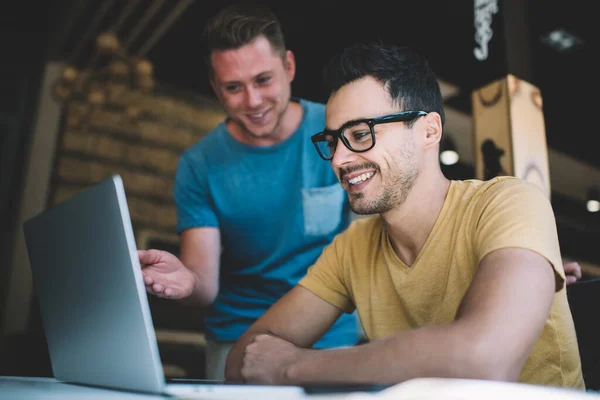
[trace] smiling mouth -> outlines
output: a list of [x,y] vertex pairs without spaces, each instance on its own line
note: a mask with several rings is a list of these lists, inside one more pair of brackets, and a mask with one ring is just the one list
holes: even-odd
[[368,180],[374,176],[376,172],[367,172],[346,181],[349,186],[355,186],[360,184]]
[[251,120],[252,121],[259,121],[264,118],[264,117],[268,112],[270,110],[267,110],[260,113],[258,113],[246,114],[247,118]]

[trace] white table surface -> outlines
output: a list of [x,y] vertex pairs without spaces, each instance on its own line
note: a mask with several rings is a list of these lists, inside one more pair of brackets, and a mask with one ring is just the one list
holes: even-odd
[[[600,393],[595,392],[513,383],[471,380],[432,378],[420,378],[410,380],[388,388],[380,392],[364,393],[359,392],[338,394],[310,395],[305,398],[312,400],[425,400],[529,400],[533,399],[548,400],[600,400]],[[117,399],[121,400],[164,399],[170,397],[135,393],[88,387],[63,383],[51,378],[14,377],[0,376],[0,400],[57,399],[106,399],[110,400]],[[202,394],[191,398],[211,400],[215,399],[220,400],[225,398],[209,394]],[[259,398],[263,400],[271,400],[270,396],[266,395]],[[245,395],[243,399],[230,397],[227,399],[246,400]],[[258,399],[253,395],[252,399]]]
[[[38,400],[59,399],[97,400],[101,399],[114,400],[131,400],[180,399],[221,400],[292,400],[284,396],[282,399],[281,394],[266,393],[262,394],[255,391],[242,395],[206,393],[183,395],[175,397],[130,392],[76,385],[60,382],[53,378],[34,377],[0,376],[0,400],[23,400],[34,399]],[[311,400],[337,400],[349,394],[343,394],[302,396]],[[296,394],[292,399],[299,399]]]
[[110,400],[115,399],[131,400],[152,399],[163,399],[166,397],[143,394],[116,391],[105,389],[74,385],[59,382],[53,378],[29,377],[16,377],[2,376],[0,379],[0,400],[55,399],[106,399]]

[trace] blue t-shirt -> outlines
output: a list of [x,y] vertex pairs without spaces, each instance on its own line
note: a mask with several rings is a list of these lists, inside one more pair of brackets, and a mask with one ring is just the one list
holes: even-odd
[[[277,300],[296,284],[336,235],[348,226],[350,213],[347,198],[329,163],[320,158],[310,139],[312,135],[325,127],[325,105],[295,98],[303,106],[303,119],[297,130],[283,142],[267,147],[250,146],[239,142],[230,135],[224,122],[184,152],[177,168],[174,192],[178,220],[177,233],[193,227],[217,227],[220,231],[222,247],[218,296],[207,312],[204,320],[207,339],[222,341],[234,341]],[[353,345],[360,339],[355,315],[343,314],[334,326],[314,347],[319,348]]]

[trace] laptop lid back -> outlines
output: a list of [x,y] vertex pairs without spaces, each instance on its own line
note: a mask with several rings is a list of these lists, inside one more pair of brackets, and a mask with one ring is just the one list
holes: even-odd
[[66,382],[154,393],[160,393],[164,390],[165,380],[140,265],[121,176],[115,175],[24,222],[24,233],[54,376],[59,380]]

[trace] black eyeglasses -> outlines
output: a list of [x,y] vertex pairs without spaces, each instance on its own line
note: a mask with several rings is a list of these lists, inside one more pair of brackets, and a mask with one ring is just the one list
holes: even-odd
[[374,126],[378,124],[396,122],[404,122],[411,121],[428,114],[428,112],[422,111],[411,110],[373,118],[354,120],[346,122],[342,127],[336,130],[326,130],[312,136],[311,139],[320,156],[325,160],[330,160],[333,158],[339,138],[349,150],[359,153],[368,151],[373,148],[376,142],[374,130]]

